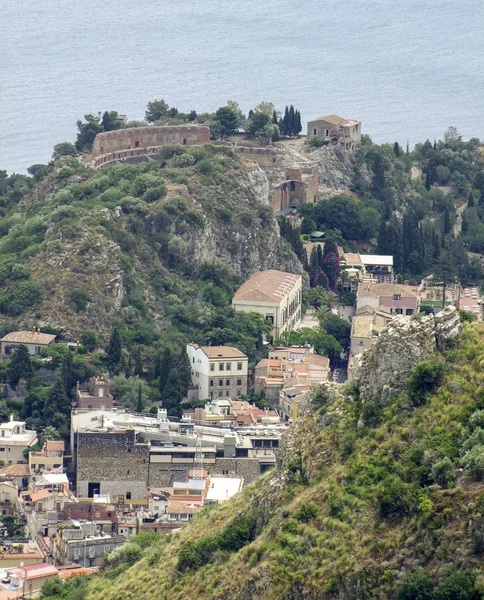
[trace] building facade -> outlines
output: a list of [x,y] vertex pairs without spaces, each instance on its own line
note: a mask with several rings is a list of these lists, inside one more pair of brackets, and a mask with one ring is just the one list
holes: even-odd
[[10,421],[0,424],[0,467],[15,464],[27,462],[24,451],[37,443],[37,435],[35,431],[26,429],[25,422],[13,420],[13,415],[10,416]]
[[302,276],[300,275],[273,270],[253,273],[236,292],[232,300],[232,306],[236,311],[255,312],[261,314],[273,326],[269,342],[279,338],[283,332],[296,329],[301,320],[302,290]]
[[195,391],[195,395],[198,400],[228,397],[239,397],[247,393],[248,357],[237,348],[226,346],[199,346],[195,344],[187,344],[187,351],[191,365],[192,385]]
[[8,354],[14,350],[18,345],[25,345],[32,356],[40,356],[42,349],[47,348],[52,343],[53,343],[56,337],[55,335],[42,333],[38,330],[33,329],[32,331],[17,331],[11,332],[3,337],[0,341],[1,343],[1,354]]
[[307,134],[307,138],[320,137],[324,139],[331,139],[335,140],[343,147],[347,150],[355,150],[356,146],[360,144],[361,140],[361,122],[354,120],[349,120],[334,114],[321,117],[308,122]]
[[370,307],[376,309],[380,307],[384,307],[388,309],[391,315],[402,315],[409,316],[417,312],[420,305],[420,300],[419,291],[417,287],[402,284],[386,283],[371,283],[363,282],[358,285],[356,310],[366,307]]

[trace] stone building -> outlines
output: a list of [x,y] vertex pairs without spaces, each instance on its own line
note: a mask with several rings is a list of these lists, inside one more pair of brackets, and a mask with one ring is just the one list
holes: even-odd
[[301,319],[302,289],[302,276],[300,275],[273,270],[255,272],[242,285],[236,292],[232,300],[232,307],[238,311],[255,312],[263,315],[268,323],[273,327],[269,342],[279,338],[284,331],[290,331],[296,329]]
[[14,331],[7,334],[0,340],[2,354],[8,354],[13,351],[16,346],[23,345],[27,347],[30,354],[34,356],[40,356],[42,349],[47,348],[52,343],[53,343],[56,337],[55,335],[42,333],[34,328],[32,331]]
[[337,141],[344,149],[353,151],[361,141],[361,122],[354,120],[349,120],[334,114],[318,118],[308,122],[307,131],[307,138],[310,139],[317,136],[326,139],[332,139]]
[[316,203],[318,199],[318,195],[319,171],[317,167],[309,168],[289,167],[285,169],[283,181],[275,184],[272,201],[272,208],[273,214],[277,214],[284,213],[291,209],[296,208],[304,204],[312,203]]
[[356,308],[359,309],[368,306],[373,308],[384,307],[388,309],[391,315],[402,315],[409,316],[417,312],[420,305],[420,298],[419,291],[417,287],[404,284],[386,283],[379,283],[361,282],[358,287]]
[[78,564],[84,567],[101,566],[104,555],[112,550],[121,546],[126,542],[126,536],[119,534],[112,534],[102,532],[97,524],[91,523],[74,522],[73,526],[61,529],[53,542],[53,552],[56,563],[61,565]]
[[76,406],[81,409],[94,410],[111,410],[113,406],[113,397],[110,391],[110,382],[108,377],[91,377],[89,384],[88,390],[81,390],[79,383],[77,383],[76,392]]
[[236,348],[228,346],[199,346],[195,344],[187,344],[187,351],[191,365],[192,385],[195,391],[195,400],[211,399],[225,397],[239,397],[247,393],[248,356]]
[[189,146],[204,144],[210,142],[210,130],[208,126],[198,125],[182,125],[178,126],[153,126],[134,128],[129,128],[100,133],[95,138],[92,151],[93,159],[92,166],[99,167],[112,162],[137,156],[144,156],[157,153],[164,145],[179,144]]

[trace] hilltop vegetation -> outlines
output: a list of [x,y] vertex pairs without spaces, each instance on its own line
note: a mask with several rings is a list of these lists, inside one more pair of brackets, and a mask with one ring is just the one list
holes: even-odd
[[[266,473],[239,496],[215,508],[207,508],[187,526],[171,537],[154,538],[143,551],[135,539],[107,561],[102,573],[85,584],[77,596],[67,594],[65,598],[101,600],[170,598],[243,599],[325,600],[370,598],[479,600],[484,595],[484,467],[484,413],[482,359],[484,352],[484,331],[480,325],[469,324],[459,345],[417,366],[409,375],[407,388],[387,406],[377,404],[379,413],[374,426],[358,424],[367,418],[356,387],[349,384],[342,392],[331,386],[319,389],[314,395],[311,410],[286,436],[277,470]],[[428,379],[429,372],[440,376]]]

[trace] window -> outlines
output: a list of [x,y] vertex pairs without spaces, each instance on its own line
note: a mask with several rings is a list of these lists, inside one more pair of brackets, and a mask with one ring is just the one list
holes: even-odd
[[215,366],[212,362],[210,365],[210,371],[214,371],[215,370]]
[[127,451],[129,453],[133,452],[132,451],[132,448],[128,448]]
[[195,357],[192,358],[192,363],[195,363]]
[[399,301],[401,299],[401,295],[399,294],[395,294],[394,293],[393,298],[395,301]]
[[267,315],[266,317],[266,321],[271,324],[274,324],[274,316],[270,315]]
[[237,393],[237,397],[241,397],[242,393],[241,390],[237,390],[236,395]]
[[240,370],[238,371],[242,370],[242,362],[238,362],[237,365],[237,370]]
[[5,452],[5,448],[0,448],[0,452]]
[[362,344],[365,342],[361,341],[359,343],[360,345],[364,345]]
[[330,132],[330,130],[328,129],[326,129],[326,134],[325,132],[326,137],[328,137]]
[[414,309],[406,309],[406,313],[405,313],[408,317],[408,315],[412,315],[414,311],[412,310]]
[[228,379],[226,379],[226,386],[230,386],[230,380]]
[[313,135],[315,135],[316,137],[317,133],[317,129],[315,127],[313,130]]
[[135,148],[138,148],[140,145],[139,141],[135,141]]
[[224,365],[225,364],[221,363],[219,365],[219,371],[223,371],[224,369]]
[[227,398],[228,397],[230,396],[230,393],[228,389],[225,394]]
[[226,371],[230,371],[231,369],[231,363],[226,363],[225,367]]
[[92,404],[88,404],[88,411],[92,411],[93,410],[93,406]]
[[221,379],[219,379],[219,384],[218,382],[219,387],[222,387],[223,385],[223,380]]
[[396,308],[396,311],[395,311],[397,315],[402,315],[403,313],[403,309],[401,308]]
[[214,380],[212,379],[210,379],[209,385],[212,386],[214,386]]
[[131,492],[126,492],[126,500],[131,500]]
[[242,381],[241,379],[237,379],[237,384],[238,386],[242,385]]

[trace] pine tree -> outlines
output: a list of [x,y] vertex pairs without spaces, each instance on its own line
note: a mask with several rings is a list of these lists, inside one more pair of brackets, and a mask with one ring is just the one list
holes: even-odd
[[273,124],[278,125],[278,120],[276,111],[275,110],[273,111],[272,122]]
[[170,370],[162,399],[164,408],[166,408],[168,415],[172,416],[181,417],[182,412],[181,408],[182,394],[182,388],[179,374],[177,369],[174,368]]
[[135,358],[134,371],[134,375],[136,375],[140,377],[143,375],[143,366],[141,356],[141,349],[139,345],[138,345],[135,350]]
[[121,359],[121,352],[122,346],[120,333],[119,328],[115,326],[112,331],[110,340],[106,354],[107,356],[108,364],[114,369],[117,367]]
[[12,387],[16,387],[20,379],[22,378],[28,381],[32,377],[33,371],[30,355],[26,345],[21,344],[14,349],[8,369],[8,373]]
[[142,413],[143,411],[143,407],[142,390],[142,386],[141,382],[140,382],[138,390],[137,407],[137,411],[138,413]]
[[172,355],[171,351],[168,347],[164,349],[161,362],[161,368],[159,378],[159,390],[162,395],[166,386],[169,374],[172,367]]

